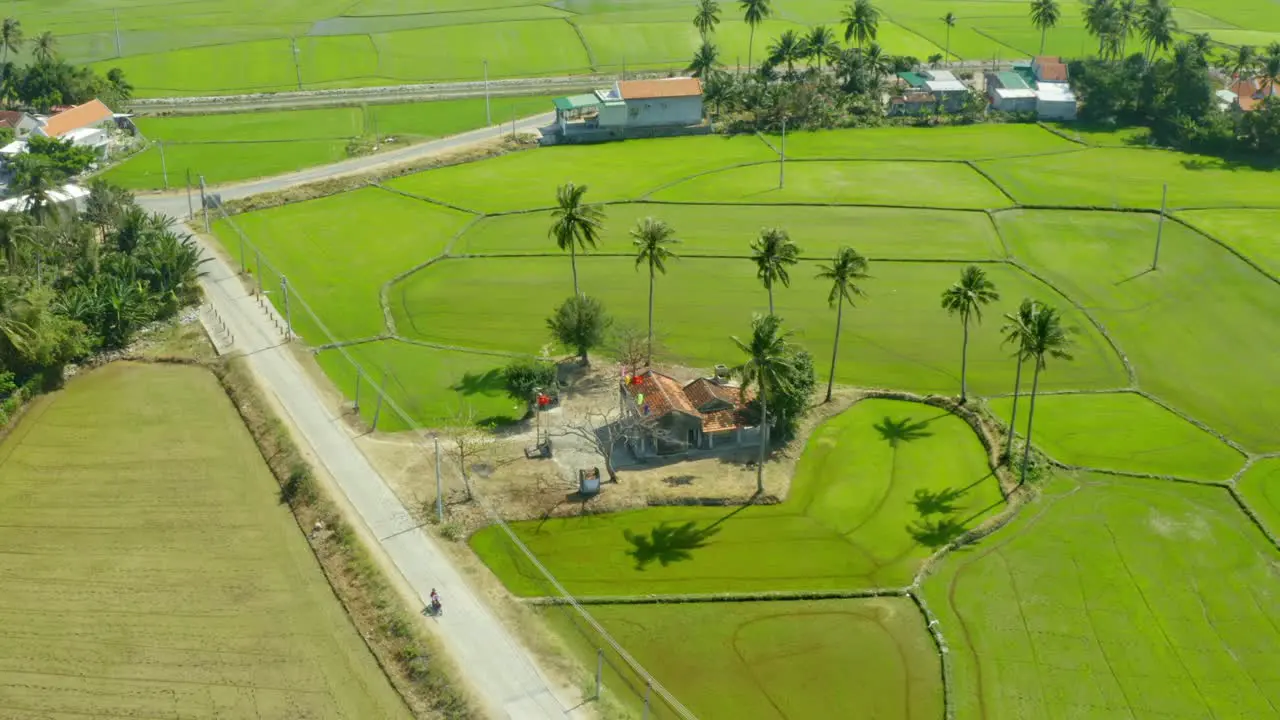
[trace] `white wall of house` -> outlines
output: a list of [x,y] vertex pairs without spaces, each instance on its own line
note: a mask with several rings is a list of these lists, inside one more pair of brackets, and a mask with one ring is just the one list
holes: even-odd
[[703,105],[701,96],[686,97],[637,99],[626,99],[627,115],[627,126],[631,128],[642,127],[675,126],[693,125],[703,121]]

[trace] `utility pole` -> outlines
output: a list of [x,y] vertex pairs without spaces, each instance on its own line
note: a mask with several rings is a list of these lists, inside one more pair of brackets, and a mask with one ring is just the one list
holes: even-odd
[[515,105],[513,103],[512,110],[512,114],[511,137],[514,142],[516,138],[516,115],[517,113]]
[[1163,185],[1161,209],[1158,224],[1157,235],[1153,260],[1151,267],[1153,271],[1157,269],[1160,252],[1163,228],[1167,206],[1167,193],[1168,187],[1167,183]]
[[194,213],[192,193],[192,182],[190,169],[188,168],[186,172],[186,184],[188,204],[188,218],[194,218]]
[[162,171],[165,191],[169,189],[169,182],[168,178],[166,156],[165,158],[163,139],[157,142],[159,150],[162,167]]
[[300,51],[296,43],[296,37],[291,37],[291,45],[297,78],[297,87],[300,92],[303,88],[302,76],[301,74],[299,58]]
[[384,365],[382,376],[382,380],[377,388],[378,398],[372,423],[372,429],[376,431],[381,409],[383,402],[383,398],[385,390],[385,383],[387,371]]
[[442,489],[440,451],[438,434],[433,436],[435,451],[435,471],[437,495],[436,502],[437,519],[439,523],[443,523],[444,519]]
[[115,30],[115,41],[117,54],[117,58],[122,57],[122,47],[119,24],[118,13],[117,9],[113,7],[113,14]]
[[292,340],[294,336],[292,329],[291,318],[291,312],[289,298],[289,293],[286,276],[281,275],[281,286],[286,324],[286,341]]
[[207,235],[210,231],[210,227],[208,209],[208,202],[206,194],[206,185],[204,175],[199,175],[199,181],[202,207],[203,211],[205,231]]
[[782,119],[782,127],[781,146],[779,172],[779,189],[784,188],[785,174],[785,161],[786,139],[786,123],[787,119],[785,114]]
[[488,61],[486,57],[483,62],[484,70],[484,83],[485,99],[486,121],[486,127],[491,127],[492,123],[490,101],[489,81],[488,72]]
[[362,369],[358,366],[356,366],[356,383],[355,388],[353,408],[358,416],[360,407],[360,395],[362,375]]

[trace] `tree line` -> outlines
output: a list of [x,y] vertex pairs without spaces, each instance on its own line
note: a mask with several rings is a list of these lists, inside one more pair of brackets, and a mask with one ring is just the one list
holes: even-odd
[[[754,315],[749,336],[732,338],[741,360],[730,372],[740,381],[743,394],[755,390],[747,412],[762,429],[756,491],[763,493],[763,464],[771,440],[789,440],[809,408],[816,384],[813,362],[808,351],[795,342],[775,308],[774,290],[791,286],[791,270],[801,262],[801,251],[785,229],[764,227],[750,245],[750,256],[767,296],[768,313]],[[1001,342],[1011,349],[1016,368],[1013,399],[1005,459],[1020,468],[1020,482],[1025,482],[1030,464],[1031,435],[1041,373],[1051,359],[1070,360],[1075,328],[1067,325],[1055,306],[1027,297],[1016,310],[1005,314]],[[569,183],[558,188],[548,236],[570,259],[574,294],[557,306],[546,323],[554,340],[575,351],[584,365],[589,362],[589,352],[604,345],[612,321],[601,301],[581,293],[576,255],[598,248],[606,217],[603,208],[584,201],[588,187]],[[661,219],[646,216],[630,231],[636,268],[648,274],[648,320],[644,352],[632,356],[633,371],[651,366],[654,350],[654,299],[657,279],[678,256],[674,247],[680,243],[674,228]],[[827,303],[835,313],[835,332],[824,403],[832,401],[844,310],[866,295],[863,284],[870,279],[868,259],[850,246],[840,247],[830,261],[819,265],[816,277],[828,283]],[[959,280],[941,293],[940,309],[958,318],[962,327],[959,403],[967,402],[967,357],[971,324],[981,323],[983,309],[1001,297],[984,270],[972,264],[962,269]],[[512,362],[502,371],[509,396],[532,407],[536,394],[552,390],[556,386],[557,369],[549,362],[523,359]],[[1023,458],[1015,458],[1013,447],[1023,368],[1029,362],[1033,373]]]
[[[19,19],[5,18],[0,24],[0,100],[11,106],[15,103],[42,113],[48,113],[52,107],[60,105],[77,105],[96,98],[115,110],[120,110],[132,97],[133,88],[119,68],[111,68],[104,77],[90,68],[70,64],[59,56],[57,38],[53,33],[47,31],[28,39]],[[25,65],[19,66],[9,58],[18,53],[25,47],[29,48],[31,61]]]
[[0,423],[5,422],[17,405],[36,392],[59,385],[65,365],[86,359],[97,352],[125,348],[146,324],[172,316],[198,298],[199,251],[191,238],[176,233],[165,216],[145,212],[128,192],[102,181],[93,182],[83,212],[75,212],[44,191],[29,196],[19,209],[0,213]]

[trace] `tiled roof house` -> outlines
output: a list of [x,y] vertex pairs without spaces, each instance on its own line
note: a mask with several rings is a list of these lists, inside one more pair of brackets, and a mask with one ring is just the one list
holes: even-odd
[[632,448],[638,455],[665,454],[696,448],[712,449],[717,446],[754,443],[758,434],[746,418],[745,408],[753,394],[749,392],[744,395],[740,387],[714,378],[699,378],[683,385],[673,377],[651,370],[646,370],[623,380],[622,399],[631,412],[654,419],[662,434],[655,442],[641,438]]

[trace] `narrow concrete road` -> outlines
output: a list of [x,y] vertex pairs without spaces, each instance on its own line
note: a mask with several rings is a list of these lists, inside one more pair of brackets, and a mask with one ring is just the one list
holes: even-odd
[[[314,182],[367,172],[413,162],[431,156],[463,148],[481,142],[500,138],[511,133],[513,126],[509,123],[475,130],[461,134],[412,145],[386,152],[354,158],[272,177],[211,187],[211,191],[219,194],[224,202]],[[174,217],[185,217],[188,212],[188,195],[185,190],[165,193],[140,194],[137,199],[147,210],[163,212]],[[515,127],[517,132],[544,127],[554,121],[554,112],[516,120]],[[195,208],[199,208],[199,192],[193,190]]]
[[[446,612],[437,622],[440,637],[491,717],[515,720],[559,720],[588,715],[575,691],[556,687],[538,668],[533,656],[477,596],[430,536],[420,529],[400,501],[356,445],[344,422],[334,414],[309,376],[282,340],[271,306],[264,307],[247,291],[230,265],[206,245],[203,285],[209,300],[229,332],[233,349],[243,354],[268,393],[276,399],[313,454],[330,474],[368,529],[425,606],[432,587],[440,591]],[[149,209],[169,212],[176,220],[186,214],[186,196],[161,202],[149,197],[144,203]],[[233,196],[240,197],[306,180],[278,178],[244,186]],[[433,143],[437,151],[483,139],[495,131],[490,129]],[[307,177],[317,179],[339,173],[341,164],[307,172]]]

